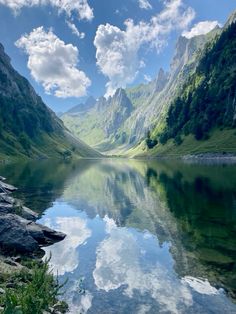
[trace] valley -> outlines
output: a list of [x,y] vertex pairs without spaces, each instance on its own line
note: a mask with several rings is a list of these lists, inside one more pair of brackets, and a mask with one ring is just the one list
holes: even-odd
[[[130,157],[147,156],[157,157],[162,156],[181,156],[187,154],[214,153],[236,153],[235,112],[235,83],[236,79],[235,64],[235,37],[231,41],[230,34],[235,34],[235,14],[234,12],[222,29],[217,27],[208,34],[190,38],[180,37],[177,42],[169,73],[160,68],[157,78],[149,83],[125,89],[118,89],[112,97],[107,98],[101,97],[97,101],[91,97],[86,104],[75,107],[61,115],[61,119],[70,130],[74,134],[96,149],[107,155],[118,155]],[[208,86],[207,94],[201,91],[204,85]],[[221,93],[217,93],[219,86],[223,86]],[[209,69],[203,66],[207,59]],[[199,109],[201,113],[201,117],[197,115]],[[196,99],[191,100],[197,92]],[[219,116],[227,115],[220,120]],[[223,60],[228,61],[227,67]],[[195,105],[197,109],[190,108]]]

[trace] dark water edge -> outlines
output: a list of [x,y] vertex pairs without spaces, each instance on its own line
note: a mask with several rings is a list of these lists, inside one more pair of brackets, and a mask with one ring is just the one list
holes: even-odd
[[[228,314],[236,312],[236,230],[236,165],[227,165],[186,164],[180,161],[154,160],[145,161],[135,160],[84,160],[73,162],[44,161],[0,166],[0,173],[8,179],[9,183],[21,187],[16,194],[24,201],[26,205],[42,214],[42,221],[50,223],[52,227],[60,227],[58,221],[66,218],[73,228],[73,221],[78,219],[80,228],[86,225],[88,239],[82,243],[69,232],[68,241],[78,241],[78,246],[71,246],[69,242],[65,243],[74,254],[78,254],[80,262],[74,270],[66,269],[66,261],[53,265],[60,268],[65,263],[61,279],[69,278],[68,287],[74,298],[64,295],[73,304],[79,304],[82,297],[72,289],[73,277],[85,278],[84,287],[88,295],[92,295],[92,304],[86,312],[95,314],[95,307],[100,314],[106,306],[106,313],[135,313],[139,311],[136,307],[137,299],[141,299],[144,313],[152,313],[151,309],[170,312],[170,308],[159,308],[158,297],[162,294],[153,287],[150,291],[142,282],[161,280],[154,265],[159,260],[167,275],[163,280],[168,278],[177,291],[190,287],[193,304],[186,310],[186,305],[178,304],[176,313],[219,313],[224,308],[228,309]],[[122,264],[118,267],[117,261],[103,259],[103,268],[98,269],[98,260],[104,257],[100,255],[106,244],[123,243],[118,255],[123,256]],[[140,284],[135,283],[131,294],[129,290],[132,282],[127,280],[133,262],[140,264]],[[125,243],[129,243],[134,238],[139,250],[130,262],[123,248]],[[102,279],[110,284],[109,288],[101,285],[103,272],[111,272],[111,276],[116,276],[115,269],[125,278],[114,281],[110,278]],[[111,255],[116,256],[117,251],[109,251]],[[146,257],[142,257],[142,251],[147,251]],[[106,232],[109,224],[112,231]],[[51,251],[57,254],[57,247]],[[63,254],[63,244],[60,249]],[[114,269],[109,266],[114,263]],[[116,303],[117,298],[121,304]],[[98,301],[102,297],[104,301]]]

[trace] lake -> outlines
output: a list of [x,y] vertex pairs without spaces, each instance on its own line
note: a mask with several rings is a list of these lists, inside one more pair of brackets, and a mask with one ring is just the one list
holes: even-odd
[[20,188],[15,195],[24,200],[26,205],[41,214],[39,222],[67,234],[65,240],[45,249],[46,257],[51,256],[50,265],[61,283],[65,282],[62,298],[67,301],[70,307],[70,313],[127,313],[131,314],[158,313],[236,313],[236,165],[214,165],[190,164],[174,161],[145,161],[118,159],[105,160],[83,160],[75,162],[41,161],[0,166],[0,174],[8,178],[8,182]]

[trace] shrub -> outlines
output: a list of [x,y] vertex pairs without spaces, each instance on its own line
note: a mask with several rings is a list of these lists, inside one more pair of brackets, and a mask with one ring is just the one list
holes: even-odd
[[[15,278],[15,288],[8,288],[3,298],[0,303],[4,307],[3,314],[40,314],[47,310],[51,307],[57,303],[57,298],[60,294],[59,292],[63,285],[59,285],[58,280],[54,280],[53,275],[48,271],[49,267],[49,259],[44,263],[35,262],[31,270],[32,271],[22,270]],[[66,308],[67,308],[63,302],[64,313],[66,312]]]

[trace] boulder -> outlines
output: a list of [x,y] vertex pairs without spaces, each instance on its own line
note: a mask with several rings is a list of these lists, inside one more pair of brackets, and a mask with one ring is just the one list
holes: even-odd
[[13,204],[17,201],[12,197],[10,196],[6,193],[0,193],[0,201],[3,202],[10,204]]
[[62,240],[65,238],[65,234],[53,230],[49,228],[36,223],[25,219],[17,215],[13,214],[7,214],[3,215],[0,215],[0,246],[4,251],[25,254],[35,253],[40,250],[40,246],[46,246]]
[[60,232],[55,231],[47,227],[40,224],[37,224],[33,222],[31,222],[26,225],[26,228],[31,236],[42,246],[47,246],[60,241],[64,239],[65,238],[65,234]]
[[12,192],[17,190],[17,188],[11,185],[4,182],[0,181],[0,187],[4,192],[4,190]]
[[19,214],[24,218],[28,220],[32,220],[35,221],[38,217],[39,215],[35,212],[28,208],[24,206],[17,207],[17,204],[16,206],[14,205],[13,204],[0,202],[0,215],[5,214]]
[[24,206],[21,209],[21,216],[26,219],[28,220],[32,220],[35,221],[39,216],[39,214]]
[[19,219],[20,217],[16,215],[10,214],[0,215],[0,246],[3,250],[8,252],[10,251],[15,253],[19,252],[20,253],[30,253],[38,250],[39,246],[37,242],[29,233],[26,228],[24,223]]

